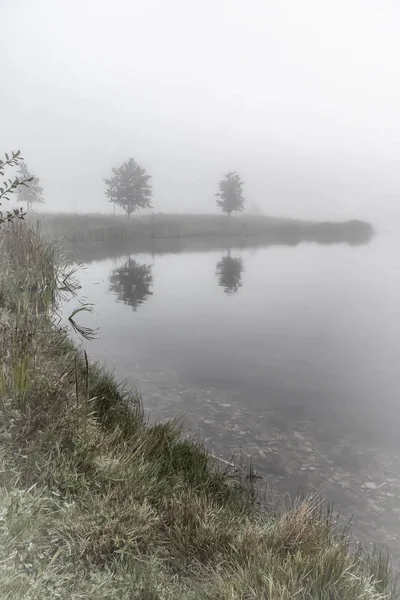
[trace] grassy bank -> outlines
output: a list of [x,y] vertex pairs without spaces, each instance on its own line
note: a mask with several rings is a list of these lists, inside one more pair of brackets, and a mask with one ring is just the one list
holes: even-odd
[[343,242],[351,244],[365,243],[370,240],[374,231],[370,224],[360,221],[334,222],[313,222],[264,216],[245,215],[228,217],[223,215],[193,215],[157,214],[150,216],[133,216],[129,219],[123,216],[92,214],[49,214],[43,215],[30,215],[31,219],[38,222],[41,229],[45,234],[74,243],[91,242],[113,243],[140,242],[151,240],[193,238],[229,238],[239,240],[256,238],[263,239],[271,243],[295,244],[304,241],[312,241],[322,243],[334,243]]
[[[53,308],[63,293],[74,293],[73,268],[66,266],[55,248],[22,223],[3,231],[1,237],[0,270],[1,315],[0,434],[0,593],[2,600],[40,599],[197,600],[299,599],[308,600],[375,600],[395,597],[386,553],[368,557],[322,510],[316,499],[306,499],[281,515],[268,514],[257,507],[254,477],[230,467],[228,472],[215,466],[200,441],[186,438],[177,422],[146,425],[139,396],[118,384],[110,374],[88,361],[59,327]],[[86,319],[83,312],[75,318]]]

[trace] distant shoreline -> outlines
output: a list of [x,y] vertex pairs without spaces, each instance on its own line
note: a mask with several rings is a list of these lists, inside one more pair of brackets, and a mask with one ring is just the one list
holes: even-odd
[[245,246],[250,239],[259,243],[293,245],[303,242],[314,242],[323,244],[344,243],[355,245],[367,243],[371,240],[375,232],[373,226],[366,221],[354,220],[339,222],[317,222],[267,216],[244,215],[228,217],[221,215],[158,214],[147,216],[134,216],[129,219],[121,216],[94,214],[69,214],[65,213],[47,214],[33,213],[28,216],[28,220],[35,223],[45,235],[66,241],[70,244],[78,244],[98,242],[124,245],[128,243],[143,245],[151,241],[170,240],[202,239],[206,240],[227,239],[239,246],[242,242]]

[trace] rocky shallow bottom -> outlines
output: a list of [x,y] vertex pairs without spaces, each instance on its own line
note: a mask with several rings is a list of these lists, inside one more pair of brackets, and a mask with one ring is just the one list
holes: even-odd
[[258,415],[248,412],[239,393],[227,392],[211,388],[198,388],[185,386],[172,371],[145,372],[137,368],[134,373],[133,382],[140,389],[146,410],[150,412],[150,418],[158,420],[184,415],[187,428],[191,433],[199,433],[213,453],[228,461],[239,450],[246,457],[250,457],[257,472],[261,477],[261,486],[266,489],[265,499],[274,504],[300,493],[317,492],[332,502],[335,510],[342,514],[345,520],[352,518],[354,538],[372,544],[385,544],[390,548],[395,564],[400,563],[400,457],[382,450],[381,445],[374,444],[366,437],[362,442],[349,432],[339,437],[328,433],[324,426],[310,418],[299,408],[290,409],[265,403]]

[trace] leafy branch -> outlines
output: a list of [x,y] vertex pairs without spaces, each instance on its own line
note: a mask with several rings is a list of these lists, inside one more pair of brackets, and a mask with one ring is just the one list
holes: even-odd
[[[10,196],[17,190],[22,187],[29,187],[28,183],[32,181],[32,177],[21,179],[17,177],[13,179],[7,179],[3,181],[3,185],[0,188],[0,208],[5,200],[10,201]],[[10,157],[6,152],[5,154],[5,159],[0,161],[0,176],[4,176],[6,168],[18,166],[23,160],[23,159],[19,150],[15,152],[13,151]],[[0,224],[6,222],[10,222],[15,218],[23,219],[25,215],[23,208],[18,209],[8,210],[4,212],[0,209]]]

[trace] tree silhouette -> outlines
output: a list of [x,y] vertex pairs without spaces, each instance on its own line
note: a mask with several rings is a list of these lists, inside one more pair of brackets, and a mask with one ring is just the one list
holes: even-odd
[[116,204],[125,210],[129,219],[131,213],[140,208],[151,208],[152,187],[149,181],[151,177],[133,158],[129,158],[129,160],[124,163],[118,168],[112,168],[113,177],[104,180],[106,187],[106,195],[112,203]]
[[218,278],[218,282],[219,286],[223,287],[226,294],[232,294],[237,292],[240,287],[242,287],[241,279],[243,270],[243,263],[241,258],[230,257],[230,251],[228,251],[228,255],[223,257],[216,265],[216,274]]
[[44,203],[43,194],[43,189],[40,185],[40,179],[34,175],[29,171],[25,162],[21,162],[18,173],[20,181],[21,180],[29,181],[29,185],[20,188],[18,192],[18,201],[22,202],[26,202],[27,212],[31,211],[33,207],[33,204]]
[[150,265],[141,264],[137,262],[129,257],[128,261],[121,267],[114,269],[110,276],[110,290],[118,294],[118,300],[122,301],[130,306],[135,310],[142,304],[143,304],[152,293],[151,288],[153,279]]
[[224,179],[219,182],[219,192],[216,193],[217,199],[217,204],[229,217],[233,211],[243,211],[245,200],[243,194],[243,183],[238,173],[234,171],[235,172],[230,172],[225,175]]

